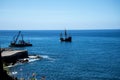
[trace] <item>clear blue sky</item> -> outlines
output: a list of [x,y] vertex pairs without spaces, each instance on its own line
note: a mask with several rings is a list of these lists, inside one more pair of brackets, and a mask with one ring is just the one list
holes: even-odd
[[0,0],[0,30],[17,30],[15,29],[24,30],[36,30],[57,29],[66,29],[64,28],[71,29],[120,29],[120,0]]

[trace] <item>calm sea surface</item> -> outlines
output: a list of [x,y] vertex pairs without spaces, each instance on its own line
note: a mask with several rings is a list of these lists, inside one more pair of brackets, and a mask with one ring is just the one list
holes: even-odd
[[[22,32],[24,36],[24,39],[30,41],[33,45],[32,47],[28,47],[20,48],[21,49],[26,49],[29,51],[29,55],[40,55],[44,58],[43,59],[30,62],[29,63],[21,64],[15,66],[10,68],[11,73],[12,72],[16,72],[18,73],[13,75],[18,77],[18,78],[22,76],[27,80],[28,76],[31,77],[32,73],[36,73],[36,76],[38,80],[40,80],[41,76],[45,76],[47,80],[120,80],[120,30],[70,30],[67,32],[71,34],[73,39],[71,43],[67,42],[67,43],[59,41],[59,33],[63,32],[65,31],[57,30],[34,30],[36,31],[28,30],[29,31],[24,30]],[[8,47],[9,44],[13,37],[19,31],[13,30],[15,31],[0,30],[0,41],[1,47]]]

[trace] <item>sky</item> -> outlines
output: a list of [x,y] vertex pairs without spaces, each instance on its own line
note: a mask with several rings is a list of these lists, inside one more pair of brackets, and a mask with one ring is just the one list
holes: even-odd
[[120,0],[0,0],[0,30],[62,30],[66,28],[67,29],[73,30],[73,29],[77,30],[86,29],[120,29]]

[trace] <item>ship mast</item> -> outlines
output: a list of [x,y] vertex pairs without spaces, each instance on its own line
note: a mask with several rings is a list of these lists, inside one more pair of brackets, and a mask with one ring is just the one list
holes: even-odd
[[67,37],[67,32],[65,28],[65,37]]

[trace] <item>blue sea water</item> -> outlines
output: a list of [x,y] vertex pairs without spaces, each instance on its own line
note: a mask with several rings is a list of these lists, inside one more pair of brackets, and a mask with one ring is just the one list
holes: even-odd
[[[68,30],[68,34],[69,32],[71,34],[73,39],[71,43],[67,42],[60,42],[59,39],[59,34],[65,31],[59,30],[24,30],[22,31],[25,40],[29,40],[33,45],[32,47],[28,47],[20,48],[21,49],[26,49],[29,51],[29,55],[38,54],[36,55],[40,55],[44,58],[43,59],[35,61],[28,63],[17,65],[13,67],[10,68],[10,72],[15,71],[18,73],[13,76],[17,76],[19,79],[22,75],[27,80],[28,77],[32,75],[32,73],[36,73],[36,76],[38,80],[40,80],[41,76],[45,76],[47,80],[120,80],[120,30]],[[13,30],[0,30],[0,39],[1,47],[8,47],[9,44],[13,37],[19,31]],[[22,69],[21,71],[19,70]]]

